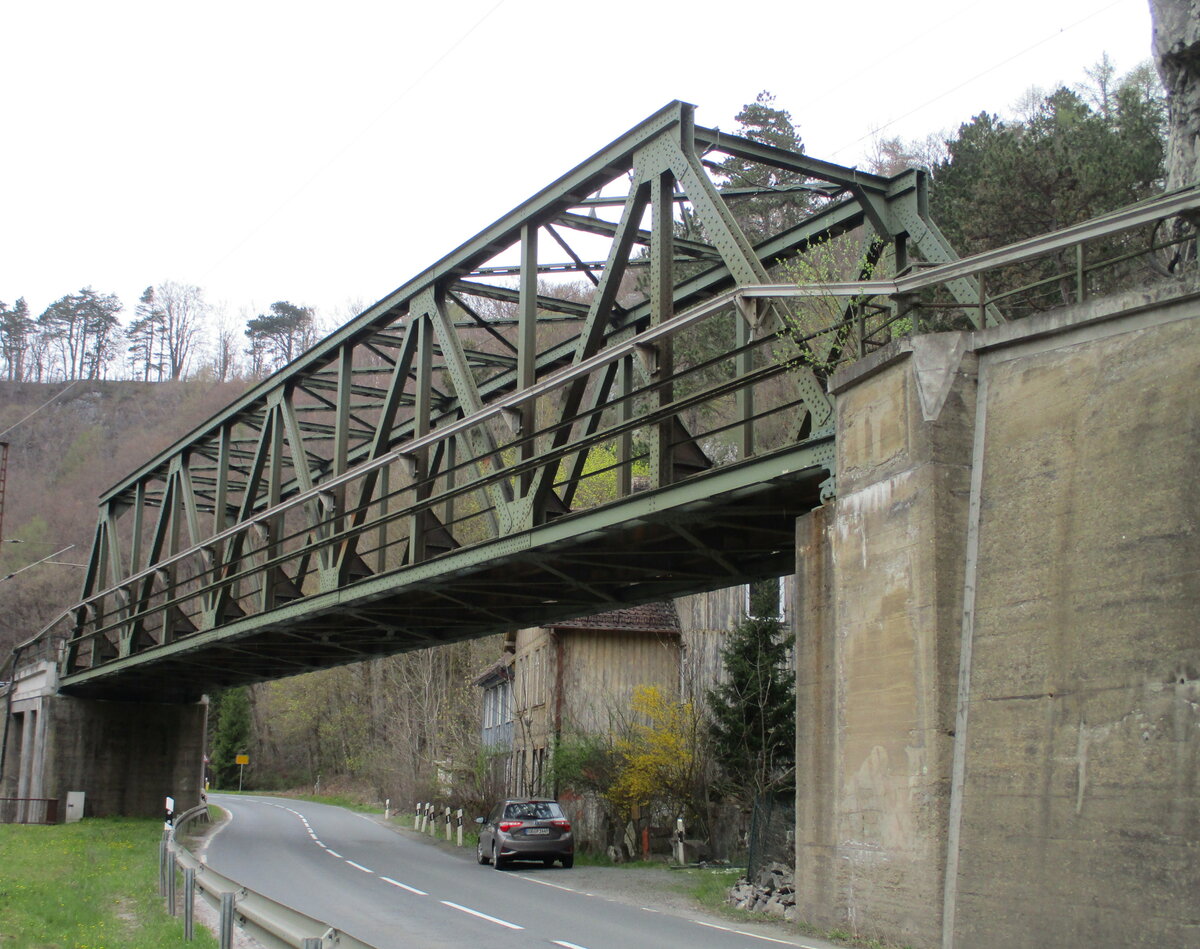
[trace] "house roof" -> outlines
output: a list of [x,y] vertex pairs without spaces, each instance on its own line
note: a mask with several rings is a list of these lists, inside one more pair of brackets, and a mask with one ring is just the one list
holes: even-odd
[[562,629],[624,630],[643,632],[680,633],[680,624],[673,602],[667,601],[624,608],[569,620],[548,624],[549,629]]
[[[673,602],[668,601],[625,608],[548,624],[543,628],[559,630],[628,631],[633,632],[679,634],[680,624]],[[507,653],[472,680],[474,685],[487,688],[513,678],[511,653]]]
[[510,681],[513,677],[511,669],[511,655],[507,655],[491,665],[472,681],[474,685],[482,687],[497,685],[504,681]]

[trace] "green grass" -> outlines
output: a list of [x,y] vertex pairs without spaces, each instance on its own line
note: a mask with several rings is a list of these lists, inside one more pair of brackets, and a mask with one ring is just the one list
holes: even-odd
[[[165,946],[183,945],[183,919],[169,917],[158,891],[158,849],[163,823],[156,819],[89,819],[78,823],[50,826],[0,825],[0,944],[5,949],[161,949]],[[203,926],[196,924],[193,948],[215,949],[217,942]]]

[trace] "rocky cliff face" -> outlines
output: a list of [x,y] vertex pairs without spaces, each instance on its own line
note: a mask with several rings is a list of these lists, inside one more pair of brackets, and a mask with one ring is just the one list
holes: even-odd
[[1167,190],[1188,186],[1200,180],[1200,0],[1150,0],[1154,29],[1153,47],[1156,65],[1167,92],[1170,133],[1167,155]]

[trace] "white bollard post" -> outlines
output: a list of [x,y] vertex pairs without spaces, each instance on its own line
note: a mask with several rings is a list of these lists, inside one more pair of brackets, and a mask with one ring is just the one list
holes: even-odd
[[451,839],[452,834],[451,825],[451,808],[447,805],[444,812],[445,824],[445,838],[448,843]]
[[385,821],[390,820],[390,799],[385,799],[385,810],[384,814],[385,818]]
[[420,802],[418,802],[415,807],[414,829],[421,833],[424,828],[423,817],[424,819],[424,805]]
[[682,818],[677,818],[676,827],[676,837],[675,846],[677,863],[681,865],[686,864],[685,835],[685,828]]
[[430,836],[436,836],[436,820],[433,802],[427,802],[427,808],[428,820],[427,829]]
[[457,827],[457,846],[461,848],[463,845],[463,809],[459,808],[456,813]]

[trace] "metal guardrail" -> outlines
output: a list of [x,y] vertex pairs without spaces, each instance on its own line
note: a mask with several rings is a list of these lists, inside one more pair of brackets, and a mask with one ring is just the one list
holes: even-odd
[[180,829],[200,819],[207,820],[208,804],[202,804],[176,817],[174,826],[164,832],[160,847],[160,895],[165,896],[169,913],[176,915],[176,891],[178,868],[183,870],[183,890],[184,938],[189,941],[193,938],[195,897],[198,892],[220,914],[219,941],[221,949],[231,949],[234,924],[269,949],[377,949],[372,946],[337,930],[325,923],[260,894],[237,882],[217,873],[201,862],[176,839]]

